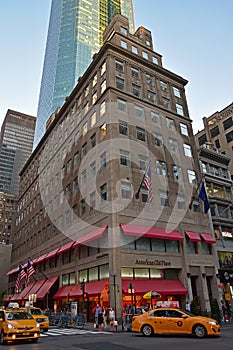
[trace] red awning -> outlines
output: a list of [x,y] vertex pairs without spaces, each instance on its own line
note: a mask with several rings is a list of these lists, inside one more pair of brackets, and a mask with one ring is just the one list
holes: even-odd
[[7,276],[16,272],[19,271],[19,267],[15,268],[11,270],[6,274]]
[[12,301],[21,300],[18,298],[20,294],[18,293],[19,294],[15,294],[11,296],[10,301]]
[[29,294],[37,294],[37,293],[41,286],[45,283],[46,279],[42,279],[42,280],[37,281],[33,286],[31,289],[24,297],[25,300],[28,299]]
[[58,278],[58,276],[53,276],[55,277],[52,277],[46,280],[44,284],[41,287],[37,293],[37,297],[38,301],[40,299],[44,299],[45,295],[49,292],[50,288],[51,288]]
[[195,232],[187,231],[185,231],[186,235],[189,237],[190,241],[195,242],[200,242],[201,240],[200,236]]
[[54,256],[55,258],[55,256],[59,250],[61,248],[57,248],[55,249],[50,252],[45,256],[45,260],[50,259],[52,259]]
[[[89,295],[100,295],[103,290],[106,286],[107,285],[109,285],[109,280],[99,280],[101,281],[97,281],[87,282],[85,284],[85,293],[86,291]],[[82,293],[81,286],[79,283],[77,286],[76,284],[74,288],[70,293],[70,297],[73,297],[82,296]]]
[[67,286],[63,286],[57,291],[53,297],[53,299],[58,299],[67,298],[71,291],[74,287],[74,285],[71,285]]
[[201,236],[206,243],[211,243],[212,244],[216,243],[216,241],[210,234],[206,234],[202,233]]
[[19,294],[18,300],[26,299],[25,298],[25,296],[27,296],[32,288],[35,284],[37,282],[31,282],[33,283],[29,283],[27,287],[25,287],[23,291]]
[[170,231],[160,228],[152,228],[145,226],[138,226],[127,224],[121,224],[121,226],[124,232],[124,234],[132,236],[141,236],[154,238],[172,240],[183,240],[183,236],[177,231],[176,230]]
[[12,296],[14,295],[9,295],[5,296],[2,300],[4,302],[10,301]]
[[38,258],[35,263],[37,264],[43,262],[45,259],[48,253],[47,253],[43,255]]
[[155,291],[159,293],[170,294],[187,294],[188,292],[187,290],[184,286],[181,281],[177,280],[162,280],[158,279],[154,280],[140,280],[124,279],[126,280],[122,280],[122,288],[126,294],[127,292],[128,294],[129,285],[131,282],[135,294],[141,294],[145,293],[149,291]]
[[75,242],[74,241],[70,241],[72,242],[69,242],[61,247],[58,251],[57,254],[61,254],[66,252],[69,251]]
[[91,241],[101,237],[104,231],[107,227],[107,225],[104,226],[104,227],[97,229],[81,237],[77,240],[74,243],[73,248],[77,247],[77,246],[85,244]]

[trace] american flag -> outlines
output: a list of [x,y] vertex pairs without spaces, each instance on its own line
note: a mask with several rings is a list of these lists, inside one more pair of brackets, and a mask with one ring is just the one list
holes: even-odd
[[25,286],[28,286],[30,277],[35,273],[35,268],[34,270],[33,264],[31,260],[32,259],[28,259],[27,269],[26,278],[26,282]]
[[151,177],[151,168],[150,163],[147,168],[143,179],[143,183],[146,188],[148,191],[148,202],[152,202],[153,198],[152,180]]
[[15,285],[15,289],[18,291],[19,290],[21,281],[26,277],[26,274],[22,265],[21,263],[19,266],[19,270]]

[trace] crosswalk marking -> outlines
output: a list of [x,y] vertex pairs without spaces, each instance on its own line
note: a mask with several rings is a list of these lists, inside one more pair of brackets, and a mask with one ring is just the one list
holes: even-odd
[[66,335],[91,334],[111,334],[113,333],[102,331],[101,332],[95,331],[84,330],[76,329],[50,329],[52,330],[48,330],[48,332],[42,333],[40,335],[41,337],[54,336]]

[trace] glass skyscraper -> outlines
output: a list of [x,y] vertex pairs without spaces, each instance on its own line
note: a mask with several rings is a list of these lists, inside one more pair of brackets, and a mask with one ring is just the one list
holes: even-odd
[[90,63],[94,54],[98,51],[102,44],[102,37],[105,29],[115,14],[120,13],[129,19],[130,27],[130,31],[134,33],[134,21],[132,0],[52,0],[50,17],[44,63],[37,114],[37,118],[35,134],[34,147],[38,144],[46,129],[46,123],[51,114],[59,107],[63,105],[66,97],[70,94],[77,82],[79,77],[82,76]]

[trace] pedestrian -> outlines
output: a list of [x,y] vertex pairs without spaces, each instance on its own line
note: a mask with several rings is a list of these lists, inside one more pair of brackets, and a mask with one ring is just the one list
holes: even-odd
[[101,308],[98,314],[98,331],[102,331],[103,327],[103,325],[104,319],[102,310]]
[[99,304],[97,304],[94,315],[95,319],[96,328],[98,325],[98,315],[100,311],[100,307]]
[[105,329],[107,326],[107,311],[105,306],[104,305],[102,309],[103,317],[103,328]]
[[221,307],[223,319],[224,322],[226,322],[226,311],[227,309],[224,301],[222,299],[221,302]]
[[109,311],[110,328],[111,331],[115,330],[114,329],[115,313],[115,312],[113,308],[110,308]]
[[186,311],[190,312],[191,310],[190,304],[187,300],[186,303],[185,307]]

